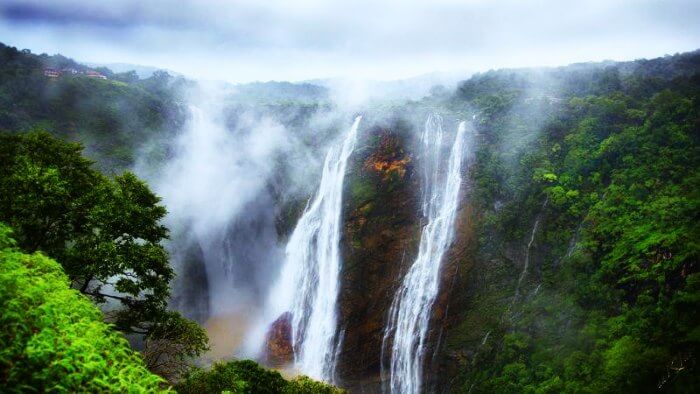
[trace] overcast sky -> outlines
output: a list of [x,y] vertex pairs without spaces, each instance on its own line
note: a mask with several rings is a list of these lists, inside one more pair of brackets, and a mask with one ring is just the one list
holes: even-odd
[[567,64],[574,62],[609,59],[620,60],[659,56],[700,48],[700,0],[538,0],[431,0],[421,1],[379,0],[327,1],[315,0],[113,0],[0,0],[0,42],[39,53],[60,53],[84,62],[111,63],[119,62],[163,67],[197,78],[242,82],[257,80],[300,80],[334,77],[378,79],[398,79],[436,71],[478,71],[502,67]]

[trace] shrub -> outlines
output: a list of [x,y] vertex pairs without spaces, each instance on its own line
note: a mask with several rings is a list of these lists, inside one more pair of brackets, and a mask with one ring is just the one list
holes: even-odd
[[244,393],[247,385],[243,380],[239,372],[234,363],[216,363],[209,371],[202,369],[196,369],[187,374],[183,380],[175,387],[178,393],[188,394],[229,392],[234,393]]
[[191,372],[175,387],[179,393],[218,393],[222,392],[241,393],[302,394],[339,394],[345,391],[324,383],[315,381],[305,376],[298,377],[288,382],[276,371],[266,369],[251,360],[243,360],[214,364],[210,370],[197,369]]
[[163,391],[163,380],[147,370],[138,354],[131,349],[127,341],[109,325],[103,322],[103,314],[87,298],[69,287],[69,280],[58,263],[39,253],[28,255],[17,250],[6,226],[0,224],[0,314],[0,324],[3,328],[0,332],[0,391],[7,392],[41,391],[60,392],[135,392],[150,392]]
[[344,390],[338,388],[312,379],[306,376],[301,376],[289,381],[285,392],[291,394],[339,394],[344,393]]

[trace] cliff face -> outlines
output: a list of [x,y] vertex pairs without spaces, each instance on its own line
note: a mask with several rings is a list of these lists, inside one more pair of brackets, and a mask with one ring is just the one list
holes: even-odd
[[410,142],[408,137],[395,128],[375,128],[370,130],[368,145],[356,152],[347,180],[346,201],[344,209],[343,269],[339,301],[339,326],[344,332],[344,339],[338,367],[339,378],[349,387],[379,388],[383,331],[394,293],[402,275],[415,253],[419,236],[419,180],[414,173],[413,157],[409,152]]
[[170,302],[172,307],[180,311],[186,317],[202,323],[209,317],[210,303],[208,289],[209,291],[209,284],[204,261],[204,254],[200,246],[196,243],[188,244],[184,239],[178,239],[171,244],[170,252],[173,257],[179,260],[181,265],[178,269],[182,273],[176,277],[173,284],[173,288],[176,289]]
[[[382,348],[391,349],[391,337],[384,343],[384,330],[392,301],[406,271],[415,258],[421,234],[420,193],[420,178],[417,174],[419,158],[410,134],[398,124],[386,128],[378,127],[370,130],[368,145],[357,151],[347,179],[346,201],[344,211],[343,268],[339,302],[339,327],[345,334],[338,367],[338,375],[343,385],[352,391],[377,392],[386,376],[381,376],[383,362],[388,362],[388,355],[382,356]],[[457,287],[462,286],[471,266],[468,256],[474,248],[473,211],[468,202],[468,182],[464,182],[461,194],[454,241],[442,263],[440,291],[434,305],[426,367],[428,384],[434,385],[434,378],[441,367],[436,358],[443,342],[446,328],[453,324],[456,316],[450,309],[459,309],[451,294]]]
[[445,354],[446,342],[451,329],[458,325],[461,314],[468,306],[463,294],[469,292],[477,261],[473,255],[478,246],[475,231],[476,216],[473,207],[469,201],[468,183],[464,182],[460,197],[460,206],[455,225],[455,233],[453,242],[442,262],[439,294],[434,303],[432,315],[428,342],[430,347],[425,367],[425,383],[431,390],[445,386],[446,372],[450,366],[446,361]]

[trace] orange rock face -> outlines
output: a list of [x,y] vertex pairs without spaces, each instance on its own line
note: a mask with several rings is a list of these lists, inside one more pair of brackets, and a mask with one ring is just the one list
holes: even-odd
[[373,170],[381,175],[384,181],[389,180],[395,173],[399,178],[403,178],[406,174],[407,166],[411,161],[410,156],[406,154],[397,137],[389,134],[382,135],[379,147],[366,160],[364,164],[365,169]]
[[292,313],[286,312],[274,321],[266,335],[265,352],[266,363],[273,367],[281,367],[293,361],[294,355],[292,339]]

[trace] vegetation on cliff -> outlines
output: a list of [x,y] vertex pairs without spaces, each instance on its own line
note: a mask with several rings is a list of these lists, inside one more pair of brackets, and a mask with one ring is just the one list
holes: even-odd
[[284,379],[279,372],[265,369],[250,360],[215,363],[209,370],[196,369],[189,373],[176,387],[177,391],[181,393],[215,393],[229,391],[233,393],[250,394],[254,393],[277,394],[339,394],[345,392],[328,384],[315,381],[307,377],[301,376],[288,381]]
[[175,274],[169,264],[167,253],[161,243],[167,236],[167,229],[159,223],[167,211],[144,182],[128,172],[110,179],[93,169],[92,162],[82,157],[82,146],[64,142],[45,133],[0,135],[0,220],[10,225],[16,232],[19,247],[30,253],[40,250],[60,262],[74,287],[101,304],[114,300],[124,308],[111,313],[116,327],[122,331],[147,334],[163,312],[169,295],[169,283]]
[[[456,106],[468,104],[477,110],[481,140],[473,173],[472,203],[478,207],[480,238],[478,261],[462,285],[463,307],[458,326],[451,330],[448,351],[460,366],[458,389],[480,392],[620,392],[635,390],[691,391],[700,387],[696,363],[700,348],[700,274],[698,270],[700,224],[700,54],[693,53],[649,61],[616,64],[607,67],[577,66],[543,71],[500,71],[478,75],[463,84],[453,101]],[[529,270],[520,272],[525,259],[530,259]]]
[[82,145],[62,141],[44,132],[0,135],[0,220],[12,226],[18,248],[28,253],[41,252],[59,261],[71,288],[83,294],[103,309],[106,319],[116,329],[128,334],[138,334],[145,339],[143,350],[148,368],[166,378],[175,379],[190,368],[193,360],[207,349],[207,337],[203,328],[167,308],[171,280],[174,275],[162,242],[167,236],[167,229],[160,224],[166,210],[145,183],[129,172],[109,179],[91,167],[93,163],[82,156]]

